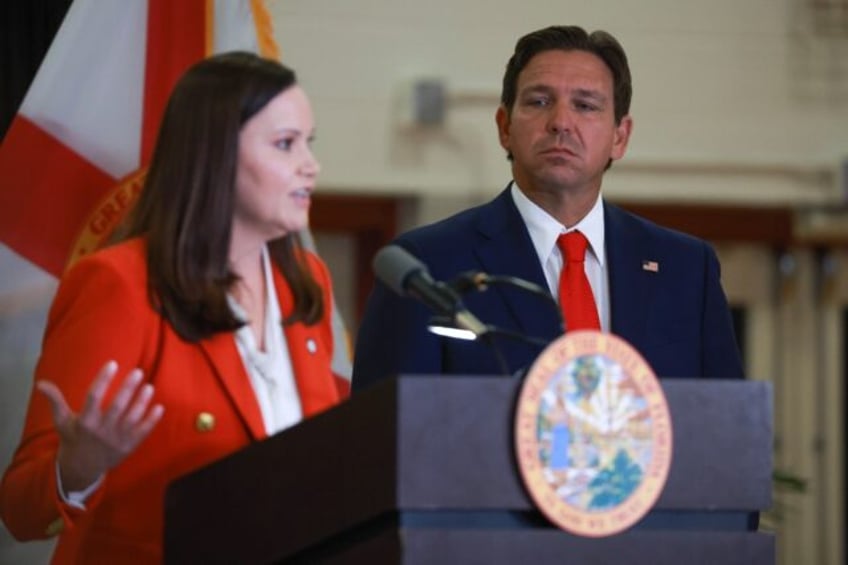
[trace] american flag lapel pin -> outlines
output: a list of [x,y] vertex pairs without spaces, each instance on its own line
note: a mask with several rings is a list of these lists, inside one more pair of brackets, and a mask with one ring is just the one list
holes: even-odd
[[642,260],[642,269],[649,272],[658,273],[659,269],[659,264],[657,261],[647,260]]

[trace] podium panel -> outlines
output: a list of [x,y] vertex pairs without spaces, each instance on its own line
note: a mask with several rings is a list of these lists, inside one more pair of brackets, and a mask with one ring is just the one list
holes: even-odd
[[774,539],[769,535],[752,531],[752,518],[771,505],[772,439],[771,389],[766,382],[679,380],[662,381],[674,428],[673,460],[666,486],[652,511],[628,531],[612,537],[593,539],[576,537],[552,527],[534,507],[521,482],[513,452],[512,422],[519,381],[504,378],[406,376],[381,383],[337,407],[174,482],[166,495],[165,560],[169,563],[273,563],[277,562],[380,563],[513,563],[529,560],[534,563],[626,563],[660,565],[667,563],[774,564]]
[[622,565],[644,564],[657,565],[749,565],[775,562],[775,545],[772,537],[764,534],[743,534],[732,532],[629,532],[603,539],[578,538],[557,530],[537,530],[509,531],[448,529],[402,528],[398,530],[386,530],[357,544],[308,551],[283,562],[292,564],[332,563],[342,565],[380,564],[421,565],[489,565],[493,564]]

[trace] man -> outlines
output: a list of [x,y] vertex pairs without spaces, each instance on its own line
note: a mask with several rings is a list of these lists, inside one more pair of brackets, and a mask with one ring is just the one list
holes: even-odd
[[[660,377],[743,378],[743,372],[714,250],[698,239],[651,224],[604,201],[600,195],[603,173],[625,154],[633,123],[629,113],[632,86],[626,55],[617,40],[603,30],[588,34],[579,27],[555,26],[533,32],[520,39],[504,74],[501,104],[495,116],[500,140],[512,165],[513,182],[491,202],[402,235],[395,242],[423,261],[436,280],[451,280],[460,272],[477,270],[494,275],[511,275],[540,285],[558,297],[564,253],[557,243],[563,233],[586,244],[585,265],[571,271],[580,281],[562,286],[565,329],[593,328],[617,334],[635,346]],[[401,374],[510,374],[529,367],[542,349],[526,340],[503,336],[470,342],[437,337],[426,330],[431,314],[422,304],[398,296],[379,282],[371,295],[357,341],[353,377],[353,391],[361,390],[378,380]],[[554,305],[518,288],[499,286],[465,296],[466,307],[484,322],[514,333],[550,341],[561,335],[561,321]],[[584,285],[586,295],[570,305],[571,284]]]

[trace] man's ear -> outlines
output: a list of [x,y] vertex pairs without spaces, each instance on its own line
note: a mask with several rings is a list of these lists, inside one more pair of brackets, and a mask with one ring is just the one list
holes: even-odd
[[498,130],[499,140],[502,147],[508,151],[509,151],[510,121],[509,111],[502,105],[500,105],[496,112],[495,118]]
[[630,115],[624,115],[615,129],[613,144],[610,156],[612,160],[617,160],[623,157],[626,151],[632,130],[633,126],[633,121]]

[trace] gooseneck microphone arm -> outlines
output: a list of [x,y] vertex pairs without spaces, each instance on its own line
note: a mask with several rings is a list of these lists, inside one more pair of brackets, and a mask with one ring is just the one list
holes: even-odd
[[[539,285],[517,277],[502,275],[492,275],[478,271],[469,271],[460,274],[447,284],[458,293],[463,294],[471,290],[484,291],[490,286],[501,284],[515,287],[537,296],[550,303],[557,315],[561,331],[565,334],[565,323],[562,311],[558,302],[548,291]],[[490,331],[507,335],[533,343],[546,345],[550,342],[533,338],[505,330],[500,330],[490,326]]]
[[[565,333],[565,324],[562,312],[557,301],[546,289],[539,285],[516,277],[504,275],[491,275],[478,271],[467,271],[459,275],[447,284],[460,295],[472,291],[486,291],[490,286],[499,284],[512,286],[539,297],[551,305],[556,313],[561,331]],[[489,324],[487,333],[483,338],[492,348],[505,374],[510,374],[507,365],[493,336],[500,336],[543,348],[549,346],[550,340],[528,335]],[[519,376],[526,373],[527,368],[522,368],[512,376]]]

